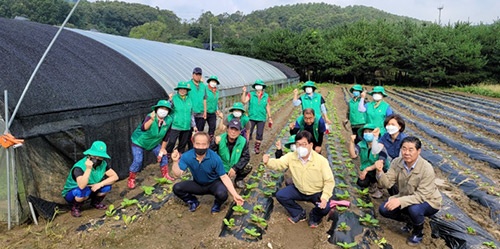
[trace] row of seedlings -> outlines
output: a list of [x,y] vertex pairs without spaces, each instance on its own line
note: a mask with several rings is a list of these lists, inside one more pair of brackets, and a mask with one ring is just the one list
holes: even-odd
[[[274,205],[273,196],[284,181],[284,173],[275,171],[268,169],[261,162],[254,172],[250,174],[245,188],[240,194],[245,199],[245,203],[241,206],[233,204],[228,211],[223,221],[221,230],[220,237],[233,236],[238,239],[253,242],[260,240],[268,226],[267,222],[269,219]],[[288,141],[289,133],[289,127],[287,123],[281,130],[277,138],[283,141]],[[293,122],[299,113],[299,110],[296,108],[288,121]],[[274,152],[273,146],[266,153]]]
[[[342,127],[339,120],[336,108],[331,105],[327,107],[334,116],[332,120],[333,124],[332,131],[329,135],[327,146],[328,159],[334,173],[336,185],[334,192],[334,201],[348,201],[352,204],[348,207],[342,206],[335,206],[332,210],[329,218],[333,220],[332,225],[328,232],[330,236],[328,241],[342,248],[367,248],[374,246],[381,248],[393,248],[386,239],[377,234],[381,229],[376,218],[376,214],[373,203],[369,195],[368,188],[364,189],[360,189],[356,183],[358,172],[355,165],[350,157],[346,147],[347,143],[341,132]],[[333,100],[333,92],[329,93],[326,102],[331,104]]]

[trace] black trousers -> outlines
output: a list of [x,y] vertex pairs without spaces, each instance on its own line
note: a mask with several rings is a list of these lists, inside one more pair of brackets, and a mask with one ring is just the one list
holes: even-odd
[[252,166],[249,164],[246,165],[246,166],[241,169],[237,170],[236,169],[236,173],[235,182],[241,180],[243,180],[252,170]]
[[211,136],[213,136],[215,132],[216,126],[217,117],[215,113],[207,113],[207,119],[205,119],[202,117],[195,117],[195,121],[198,131],[204,131],[205,123],[208,123],[209,128],[208,130],[208,134]]
[[197,200],[197,198],[193,195],[205,195],[209,194],[215,196],[215,202],[222,205],[228,198],[228,193],[227,189],[220,179],[218,179],[213,182],[206,185],[202,185],[192,180],[184,181],[176,183],[173,187],[174,194],[185,202]]
[[190,141],[192,132],[190,131],[192,130],[183,131],[172,129],[169,136],[168,142],[166,147],[167,153],[172,153],[173,150],[176,142],[179,140],[178,144],[177,149],[180,153],[184,153],[182,152],[186,151],[186,146],[188,146],[188,150],[192,148],[192,144],[190,145],[187,143]]
[[250,139],[252,138],[253,134],[253,132],[256,125],[257,127],[256,136],[256,140],[261,141],[263,140],[263,135],[265,123],[265,121],[260,121],[250,120],[251,125],[250,132]]

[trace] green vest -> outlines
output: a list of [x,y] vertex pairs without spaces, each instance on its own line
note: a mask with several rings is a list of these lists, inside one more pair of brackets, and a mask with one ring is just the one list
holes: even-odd
[[236,139],[236,142],[230,155],[229,149],[227,145],[227,132],[220,135],[221,139],[219,143],[219,146],[218,153],[222,160],[226,173],[239,161],[244,147],[246,143],[246,139],[244,137],[240,136]]
[[207,86],[204,82],[200,81],[199,86],[197,87],[192,79],[187,83],[190,85],[190,89],[192,90],[188,91],[188,96],[190,97],[192,104],[194,113],[203,113],[204,111],[203,101],[205,96],[208,92],[209,91]]
[[387,133],[384,126],[384,122],[389,105],[388,103],[384,101],[380,101],[380,105],[376,108],[374,107],[376,103],[377,102],[370,102],[367,104],[366,111],[366,123],[373,124],[380,128],[380,138],[383,134]]
[[[80,160],[72,167],[68,176],[65,183],[62,193],[63,199],[69,191],[79,186],[78,185],[76,181],[77,180],[74,180],[72,175],[73,173],[73,169],[79,167],[84,173],[86,169],[85,163],[88,157],[84,157],[84,158]],[[87,185],[95,184],[100,182],[103,178],[105,175],[107,164],[107,162],[103,160],[102,164],[96,168],[92,168]]]
[[250,92],[249,109],[249,116],[250,120],[261,121],[266,121],[267,114],[266,107],[268,103],[268,94],[264,92],[262,98],[259,100],[256,90],[252,92]]
[[207,90],[207,113],[214,113],[218,110],[218,106],[219,92],[220,91],[216,90],[215,93],[211,90],[208,87]]
[[[243,115],[239,118],[237,118],[240,122],[242,127],[240,128],[244,129],[249,121],[250,120],[248,116],[244,114],[241,114]],[[234,118],[235,118],[233,114],[232,113],[228,115],[227,120],[229,122]]]
[[366,124],[366,117],[365,119],[366,114],[358,111],[359,101],[360,103],[361,98],[359,98],[356,100],[353,98],[352,98],[349,103],[349,120],[352,126],[358,125],[362,125]]
[[[144,131],[141,129],[142,123],[137,126],[133,133],[131,137],[133,143],[148,151],[151,150],[159,144],[160,144],[172,123],[172,119],[169,114],[165,119],[161,127],[158,130],[158,118],[156,115],[153,122],[148,130]],[[150,114],[147,115],[150,116]]]
[[172,128],[177,130],[186,131],[191,129],[191,119],[193,107],[190,96],[186,96],[184,100],[176,93],[172,98],[173,105],[172,117],[173,121],[172,124]]
[[[360,162],[360,170],[362,171],[366,168],[374,164],[379,158],[379,154],[375,155],[368,151],[369,150],[368,143],[364,140],[358,143],[358,144],[360,148],[359,154]],[[384,164],[384,168],[387,169],[389,168],[389,160],[385,160]]]
[[315,114],[315,116],[321,116],[321,95],[317,93],[313,93],[313,97],[311,98],[305,94],[303,94],[300,98],[301,100],[302,110],[309,108],[311,108],[314,110]]
[[[319,134],[319,118],[316,114],[315,116],[315,120],[313,124],[313,133],[314,137],[318,142]],[[300,131],[306,130],[305,129],[305,124],[303,115],[302,115],[297,118],[297,121],[300,127]]]

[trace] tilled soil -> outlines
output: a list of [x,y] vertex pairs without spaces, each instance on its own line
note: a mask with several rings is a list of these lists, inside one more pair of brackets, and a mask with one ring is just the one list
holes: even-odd
[[[110,248],[306,248],[335,248],[328,241],[327,231],[331,225],[331,221],[324,220],[317,229],[310,229],[305,222],[291,224],[287,219],[288,215],[285,209],[276,201],[263,239],[257,242],[245,242],[232,237],[219,237],[223,225],[222,221],[228,210],[230,198],[220,213],[214,215],[210,214],[210,208],[213,202],[213,196],[204,196],[200,198],[201,206],[196,212],[191,213],[181,201],[173,196],[159,209],[149,211],[146,215],[142,215],[134,222],[126,226],[118,222],[106,219],[102,225],[94,224],[104,215],[104,211],[86,208],[81,218],[74,218],[68,213],[58,215],[52,223],[40,219],[40,225],[23,225],[6,232],[3,226],[0,238],[2,248],[95,248],[99,247]],[[436,169],[441,191],[445,191],[469,216],[500,240],[499,227],[491,221],[487,209],[468,198],[455,186],[446,181],[446,176]],[[274,142],[275,138],[287,123],[294,108],[291,101],[284,105],[273,115],[273,128],[266,127],[261,151],[266,151]],[[381,217],[377,217],[380,221],[379,235],[385,238],[395,248],[410,248],[406,243],[406,236],[398,231],[403,224]],[[466,155],[420,132],[418,136],[423,136],[444,148],[444,152],[456,156],[479,171],[488,176],[498,184],[499,172],[492,169],[483,163],[471,159]],[[131,191],[126,188],[126,179],[116,183],[105,202],[119,206],[123,198],[132,198],[143,191],[139,187]],[[341,86],[328,86],[321,89],[324,95],[329,91],[334,91],[335,95],[334,101],[339,119],[343,120],[347,109],[343,97]],[[156,163],[145,168],[138,176],[140,185],[155,185],[154,177],[160,177],[159,167]],[[426,221],[424,241],[419,248],[447,248],[442,239],[431,239],[430,228]],[[256,156],[253,152],[253,141],[250,142],[251,164],[256,168],[262,158],[262,153]],[[442,128],[431,126],[452,138],[467,143],[463,138]],[[402,109],[397,104],[389,102],[394,110],[411,116],[407,111]],[[93,224],[86,231],[78,232],[77,227],[87,223]],[[387,198],[387,192],[383,199],[373,200],[376,207]],[[342,135],[349,141],[350,131],[343,130]],[[301,203],[308,211],[313,207],[307,203]],[[418,109],[427,113],[425,108]],[[378,248],[375,244],[371,248]]]

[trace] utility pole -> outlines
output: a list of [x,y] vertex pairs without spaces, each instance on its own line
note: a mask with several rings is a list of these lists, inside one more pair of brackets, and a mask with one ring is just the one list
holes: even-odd
[[438,6],[439,13],[438,24],[441,25],[441,12],[444,7],[445,6],[440,6],[439,8]]
[[210,41],[209,43],[210,49],[208,50],[212,51],[212,24],[210,24]]

